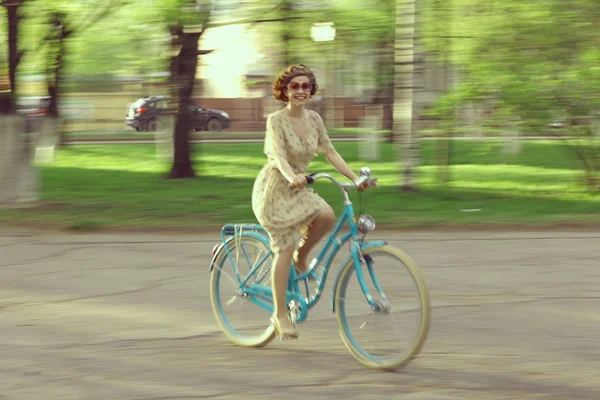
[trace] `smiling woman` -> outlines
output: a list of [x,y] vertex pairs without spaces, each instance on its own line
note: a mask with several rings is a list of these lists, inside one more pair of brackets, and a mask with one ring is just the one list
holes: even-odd
[[[333,228],[335,217],[333,210],[325,200],[313,191],[305,188],[308,182],[305,174],[310,163],[318,153],[323,153],[328,162],[344,175],[355,182],[359,179],[332,145],[322,119],[318,113],[305,109],[305,105],[317,91],[318,87],[315,75],[305,64],[289,66],[278,76],[273,85],[273,95],[277,100],[287,103],[287,107],[268,116],[264,148],[268,161],[258,175],[253,186],[252,205],[256,218],[269,235],[271,247],[275,255],[273,273],[273,291],[276,304],[272,321],[274,329],[283,337],[297,337],[297,332],[288,317],[285,292],[288,280],[290,263],[293,259],[295,268],[300,275],[308,273],[307,258],[312,248]],[[364,190],[365,186],[360,186],[358,190]]]

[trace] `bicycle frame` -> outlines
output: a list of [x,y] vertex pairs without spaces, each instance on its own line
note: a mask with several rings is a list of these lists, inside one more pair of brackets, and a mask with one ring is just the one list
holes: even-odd
[[[388,243],[380,240],[374,241],[365,241],[358,232],[358,228],[354,220],[354,209],[346,194],[344,210],[336,225],[316,259],[316,263],[313,268],[317,268],[324,262],[323,271],[314,295],[307,299],[302,296],[300,290],[300,281],[304,281],[308,295],[308,284],[306,278],[311,272],[299,276],[293,267],[291,268],[287,292],[288,301],[295,300],[300,306],[300,314],[296,322],[301,322],[305,320],[308,312],[320,299],[333,261],[341,249],[347,242],[351,241],[350,254],[340,267],[335,281],[333,293],[339,282],[340,273],[348,262],[353,262],[360,285],[367,300],[373,309],[378,308],[367,287],[363,271],[359,266],[363,263],[362,250],[371,247],[378,247]],[[219,249],[215,251],[210,267],[212,271],[219,251],[224,247],[228,257],[231,261],[233,270],[240,285],[239,289],[244,295],[248,295],[253,302],[267,311],[272,312],[274,308],[272,302],[272,287],[258,284],[248,284],[248,281],[273,253],[271,249],[252,269],[245,279],[239,276],[237,269],[233,263],[232,255],[229,248],[226,244],[236,239],[236,231],[240,229],[240,235],[250,236],[262,241],[270,250],[270,241],[263,227],[256,224],[239,225],[233,224],[226,224],[222,230],[222,242]],[[381,288],[375,276],[371,263],[367,263],[367,269],[376,289],[381,293]],[[348,223],[350,230],[339,239],[337,239],[346,223]],[[332,312],[334,305],[334,299],[332,293]],[[226,235],[234,235],[230,239],[226,239]],[[243,250],[243,256],[247,258],[247,254]],[[243,229],[247,231],[242,234]]]

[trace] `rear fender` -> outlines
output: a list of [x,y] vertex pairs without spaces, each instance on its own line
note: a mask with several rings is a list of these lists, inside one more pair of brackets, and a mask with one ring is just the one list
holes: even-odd
[[[220,254],[224,251],[228,251],[224,247],[236,239],[236,236],[231,236],[220,243],[215,245],[213,248],[213,253],[210,264],[209,268],[209,272],[213,272],[212,271]],[[240,235],[243,237],[253,237],[259,240],[265,244],[270,249],[270,244],[268,238],[264,235],[254,231],[245,231]]]

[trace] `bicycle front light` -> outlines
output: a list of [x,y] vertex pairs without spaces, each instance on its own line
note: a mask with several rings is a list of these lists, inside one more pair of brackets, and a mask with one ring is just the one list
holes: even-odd
[[358,230],[362,233],[366,233],[374,230],[376,225],[374,219],[369,215],[364,214],[366,215],[361,215],[358,219],[357,224]]

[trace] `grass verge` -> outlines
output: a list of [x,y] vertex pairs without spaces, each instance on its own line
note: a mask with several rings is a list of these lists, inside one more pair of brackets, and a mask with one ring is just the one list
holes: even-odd
[[[254,179],[265,161],[261,144],[204,144],[195,146],[194,159],[199,178],[187,180],[164,180],[170,165],[156,159],[154,145],[112,145],[72,146],[58,152],[54,164],[39,166],[41,178],[41,201],[36,206],[20,209],[0,209],[0,223],[15,225],[28,224],[85,230],[107,228],[162,229],[198,229],[218,226],[228,222],[256,222],[251,207],[251,192]],[[381,160],[370,162],[361,160],[358,143],[337,143],[336,147],[354,169],[368,164],[379,178],[382,187],[361,196],[367,202],[362,211],[373,215],[378,224],[396,228],[455,226],[523,225],[544,227],[555,224],[600,224],[600,196],[589,193],[581,186],[582,173],[557,141],[524,141],[521,154],[509,156],[502,151],[502,143],[495,141],[455,141],[451,167],[452,183],[446,186],[436,184],[435,177],[439,167],[434,156],[435,141],[424,141],[422,145],[422,166],[418,169],[417,192],[401,191],[399,166],[393,156],[399,152],[389,143],[381,144]],[[313,188],[328,201],[338,213],[342,208],[342,196],[338,189],[328,182],[318,182]],[[312,162],[310,171],[326,171],[343,180],[320,155]],[[357,214],[361,211],[361,198],[357,192],[351,194]]]

